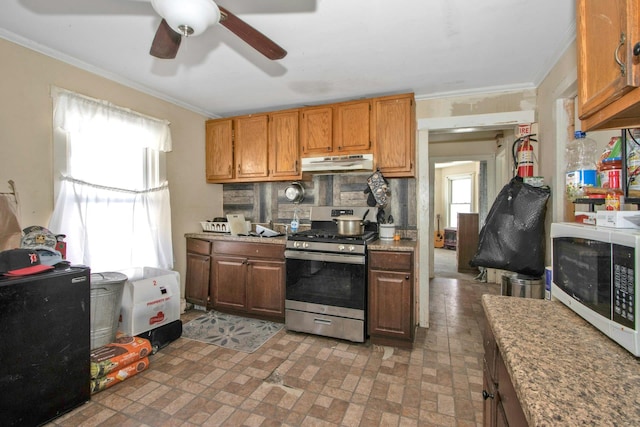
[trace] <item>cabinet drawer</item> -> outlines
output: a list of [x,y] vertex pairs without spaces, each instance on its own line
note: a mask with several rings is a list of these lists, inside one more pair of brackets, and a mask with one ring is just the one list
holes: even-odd
[[373,268],[398,271],[406,271],[411,272],[412,268],[412,253],[404,252],[371,251],[369,254],[369,267]]
[[249,243],[228,241],[215,241],[213,247],[213,252],[228,255],[232,255],[243,256],[249,258],[263,258],[284,259],[284,245],[274,244]]
[[204,255],[211,255],[211,250],[212,242],[204,240],[189,238],[187,241],[187,252],[197,253]]

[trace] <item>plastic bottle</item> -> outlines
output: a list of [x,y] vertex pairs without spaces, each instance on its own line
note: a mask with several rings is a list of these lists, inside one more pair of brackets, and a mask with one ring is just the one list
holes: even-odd
[[292,233],[296,233],[298,230],[299,224],[299,220],[297,210],[297,208],[294,209],[293,217],[291,223],[291,231]]
[[573,140],[567,144],[566,157],[567,164],[566,173],[566,186],[567,198],[571,201],[586,196],[585,187],[596,186],[597,178],[597,167],[596,163],[597,147],[597,143],[592,139],[586,137],[586,133],[581,131],[576,131]]

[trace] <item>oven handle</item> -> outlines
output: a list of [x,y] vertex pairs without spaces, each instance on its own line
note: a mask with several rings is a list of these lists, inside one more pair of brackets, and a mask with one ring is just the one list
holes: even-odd
[[298,251],[293,251],[285,250],[285,259],[294,259],[314,261],[332,262],[336,263],[351,264],[357,264],[364,265],[366,260],[366,256],[342,254],[334,254],[310,252]]

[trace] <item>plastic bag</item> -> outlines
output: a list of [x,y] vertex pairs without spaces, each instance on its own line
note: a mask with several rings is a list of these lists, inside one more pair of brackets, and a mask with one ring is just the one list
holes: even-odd
[[516,176],[501,190],[487,216],[485,223],[480,232],[477,252],[470,262],[470,266],[478,266],[501,269],[531,276],[539,277],[544,274],[545,266],[544,252],[545,242],[544,225],[547,201],[550,195],[550,189],[546,187],[535,187],[524,183],[521,177]]

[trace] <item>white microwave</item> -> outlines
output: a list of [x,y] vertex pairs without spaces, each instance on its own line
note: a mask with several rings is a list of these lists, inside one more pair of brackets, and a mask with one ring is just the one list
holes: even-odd
[[640,305],[638,298],[638,285],[640,281],[640,231],[631,229],[608,228],[574,223],[552,223],[551,228],[552,256],[552,298],[559,300],[606,335],[636,356],[640,356],[640,321],[637,310]]

